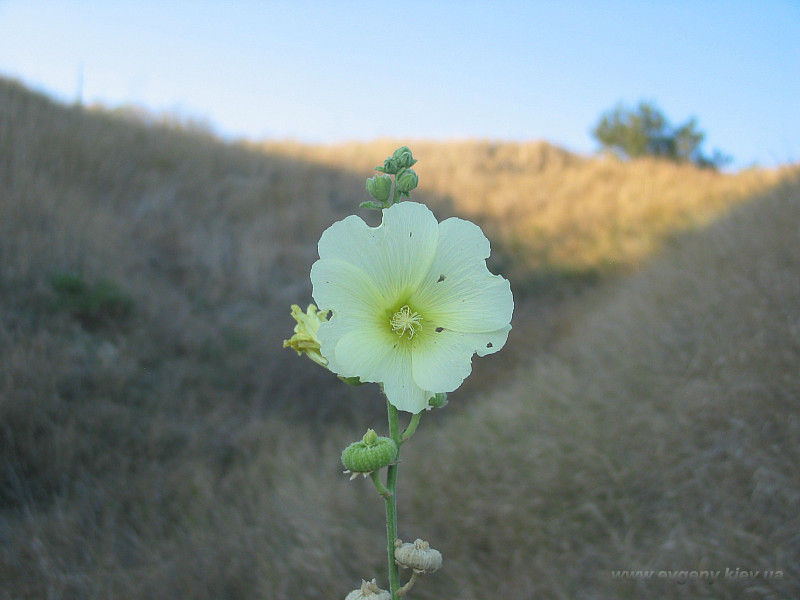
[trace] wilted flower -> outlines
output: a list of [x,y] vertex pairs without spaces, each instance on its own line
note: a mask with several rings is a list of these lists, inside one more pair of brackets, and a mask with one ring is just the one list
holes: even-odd
[[320,341],[318,337],[318,331],[321,324],[326,321],[327,311],[319,311],[314,304],[310,304],[305,314],[298,305],[291,305],[291,315],[298,322],[294,329],[294,334],[290,339],[283,342],[283,347],[290,347],[297,351],[298,355],[305,354],[311,359],[322,366],[327,366],[327,361],[320,353]]
[[490,253],[490,244],[478,226],[462,219],[451,218],[439,223],[428,208],[419,203],[403,202],[384,210],[382,224],[374,229],[355,215],[335,223],[324,232],[319,243],[319,260],[314,263],[311,272],[314,298],[318,305],[333,311],[330,320],[321,323],[318,332],[321,356],[327,359],[327,368],[344,377],[357,377],[363,382],[380,383],[390,403],[400,410],[416,413],[429,407],[429,400],[437,394],[455,390],[470,373],[473,353],[482,356],[498,351],[506,343],[513,309],[513,300],[508,280],[488,272],[485,261]]

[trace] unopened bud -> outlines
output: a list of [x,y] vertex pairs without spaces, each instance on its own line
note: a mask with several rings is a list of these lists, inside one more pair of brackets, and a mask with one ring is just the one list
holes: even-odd
[[438,393],[430,399],[428,403],[430,408],[442,408],[447,405],[448,401],[447,398],[447,394],[442,392],[443,393]]
[[403,146],[395,151],[392,156],[398,169],[408,168],[414,165],[417,161],[413,156],[411,150],[407,146]]
[[397,188],[400,193],[407,194],[418,186],[419,179],[417,174],[411,168],[405,168],[397,174]]
[[380,174],[366,180],[366,188],[371,197],[382,203],[386,203],[390,197],[392,184],[390,175]]
[[395,151],[392,156],[386,159],[382,167],[375,167],[378,171],[389,174],[397,174],[401,171],[414,165],[418,161],[413,158],[411,151],[408,147],[404,146]]

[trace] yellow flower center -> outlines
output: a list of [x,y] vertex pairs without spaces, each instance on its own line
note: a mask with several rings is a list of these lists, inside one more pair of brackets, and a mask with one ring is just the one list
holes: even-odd
[[399,336],[403,336],[408,331],[408,338],[413,338],[414,334],[422,328],[421,321],[424,319],[416,312],[411,311],[408,305],[406,305],[394,314],[390,321],[392,328]]

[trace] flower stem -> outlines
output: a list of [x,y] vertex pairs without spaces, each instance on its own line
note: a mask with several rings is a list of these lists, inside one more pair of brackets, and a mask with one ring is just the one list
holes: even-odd
[[405,430],[404,430],[400,440],[403,443],[409,440],[416,430],[423,412],[419,412],[414,414]]
[[416,571],[414,571],[411,576],[408,582],[404,585],[398,591],[398,596],[404,596],[413,586],[417,579],[418,575]]
[[[386,517],[387,543],[389,585],[392,600],[397,600],[399,597],[398,592],[400,587],[399,578],[399,569],[394,559],[394,553],[395,547],[394,542],[397,537],[397,516],[396,493],[397,475],[399,456],[398,461],[388,467],[386,479],[386,487],[390,494],[384,497]],[[398,409],[387,401],[387,407],[390,437],[397,443],[399,449],[401,442],[399,428]]]
[[370,476],[373,482],[378,493],[385,498],[391,495],[393,493],[387,489],[380,480],[379,471],[376,470],[371,473]]

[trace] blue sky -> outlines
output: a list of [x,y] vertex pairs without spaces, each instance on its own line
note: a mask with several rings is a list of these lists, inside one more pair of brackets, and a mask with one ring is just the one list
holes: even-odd
[[590,153],[597,147],[589,132],[603,111],[621,101],[632,105],[643,99],[654,101],[676,125],[694,116],[707,134],[706,153],[716,148],[733,155],[735,167],[800,162],[800,0],[522,1],[473,2],[397,0],[390,2],[219,1],[116,1],[0,0],[0,73],[65,101],[100,102],[110,106],[131,103],[206,121],[222,136],[327,142],[380,137],[449,139],[470,137],[518,140],[544,139],[577,152]]

